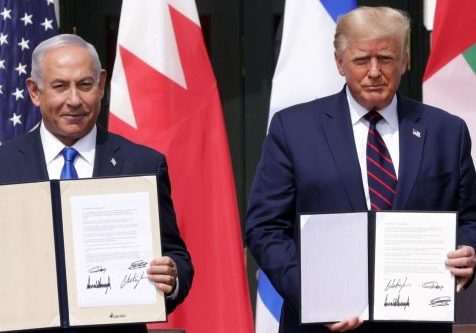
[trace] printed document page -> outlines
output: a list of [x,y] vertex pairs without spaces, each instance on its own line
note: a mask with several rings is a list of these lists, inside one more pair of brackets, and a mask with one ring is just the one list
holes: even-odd
[[454,310],[455,280],[444,263],[447,253],[455,249],[456,237],[456,213],[385,212],[378,212],[376,216],[375,286],[374,293],[374,320],[454,321]]
[[148,280],[146,271],[152,259],[161,255],[156,176],[133,177],[90,179],[61,182],[61,190],[68,290],[68,297],[71,325],[85,325],[107,323],[155,321],[165,321],[165,305],[163,293],[158,293],[153,284]]

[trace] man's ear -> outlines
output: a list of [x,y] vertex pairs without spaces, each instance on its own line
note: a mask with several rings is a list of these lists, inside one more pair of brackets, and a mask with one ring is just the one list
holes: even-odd
[[343,68],[343,57],[342,53],[338,54],[337,52],[334,52],[334,56],[337,67],[338,70],[341,76],[345,76]]
[[100,97],[101,99],[104,95],[105,90],[107,75],[106,70],[102,69],[101,68],[100,77],[99,75],[98,89]]
[[32,102],[35,106],[39,107],[40,105],[39,92],[39,88],[36,82],[34,81],[30,78],[29,77],[26,81],[26,85]]
[[410,64],[409,55],[406,51],[404,54],[403,62],[402,60],[402,66],[400,70],[402,76],[408,70],[410,70]]

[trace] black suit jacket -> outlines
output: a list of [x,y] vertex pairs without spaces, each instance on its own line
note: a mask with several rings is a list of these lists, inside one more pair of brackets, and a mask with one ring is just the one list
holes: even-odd
[[[177,297],[173,300],[167,298],[166,307],[168,313],[172,312],[178,304],[182,302],[188,293],[193,279],[193,268],[189,254],[178,230],[174,209],[170,194],[170,184],[165,156],[150,148],[136,144],[122,137],[109,132],[98,126],[93,177],[99,177],[128,175],[159,174],[159,207],[161,234],[162,252],[164,256],[170,256],[176,263],[178,268],[179,290]],[[0,147],[0,184],[27,182],[44,181],[49,179],[42,145],[39,128],[32,132],[22,135]],[[127,325],[119,327],[101,327],[100,332],[140,332],[145,331],[145,325]],[[84,328],[79,331],[96,331],[100,328]],[[110,162],[114,157],[115,165]]]
[[[326,328],[319,325],[299,326],[299,261],[297,252],[299,229],[297,214],[303,212],[349,212],[367,210],[361,174],[346,95],[344,90],[337,94],[288,108],[275,114],[264,143],[261,157],[249,197],[245,239],[248,247],[277,290],[284,298],[280,327],[280,332],[328,332]],[[458,243],[476,247],[476,176],[470,152],[471,143],[467,127],[461,119],[443,111],[403,97],[398,96],[398,105],[400,160],[397,190],[392,209],[402,210],[459,211]],[[357,332],[451,332],[451,326],[443,324],[371,324],[365,323]]]

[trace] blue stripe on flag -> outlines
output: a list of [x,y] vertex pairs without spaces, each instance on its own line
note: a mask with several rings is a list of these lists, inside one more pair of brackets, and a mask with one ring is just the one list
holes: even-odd
[[279,322],[280,318],[281,309],[283,302],[282,298],[274,288],[268,278],[261,269],[259,271],[258,286],[258,292],[264,304],[268,309],[275,319]]
[[329,14],[333,19],[336,23],[339,16],[348,12],[353,9],[357,8],[357,4],[355,0],[316,0],[321,2],[323,6]]

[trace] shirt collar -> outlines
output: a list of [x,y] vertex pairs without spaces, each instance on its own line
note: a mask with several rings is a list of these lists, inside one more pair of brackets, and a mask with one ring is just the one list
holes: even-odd
[[[45,127],[43,122],[41,122],[40,129],[40,135],[45,157],[45,161],[47,165],[53,161],[61,152],[65,145],[49,131]],[[94,160],[94,156],[95,152],[97,129],[95,125],[90,132],[76,142],[72,147],[76,149],[81,157],[88,163],[93,166]]]
[[[353,97],[349,89],[346,85],[346,94],[350,112],[352,125],[354,125],[362,119],[369,111],[359,104]],[[397,98],[395,94],[390,104],[384,108],[378,111],[388,124],[394,129],[398,129]]]

